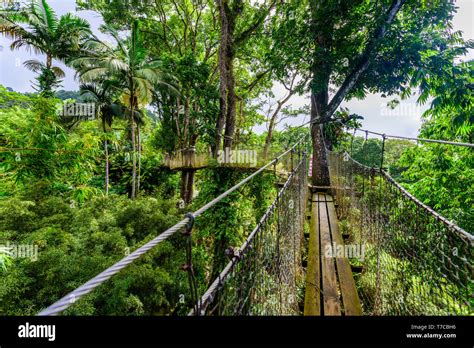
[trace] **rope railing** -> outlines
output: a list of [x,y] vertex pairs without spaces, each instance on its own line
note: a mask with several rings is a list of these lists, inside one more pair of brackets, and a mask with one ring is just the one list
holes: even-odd
[[298,162],[274,200],[257,225],[240,248],[229,255],[231,259],[200,299],[198,304],[188,315],[295,315],[299,312],[297,295],[299,286],[303,281],[303,273],[301,255],[304,219],[304,213],[306,208],[307,178],[307,154],[299,152],[298,157]]
[[391,138],[393,139],[410,140],[418,142],[422,142],[433,143],[457,146],[474,148],[474,143],[468,143],[434,139],[420,138],[386,134],[387,133],[382,133],[360,128],[350,126],[350,125],[341,121],[341,119],[329,119],[324,121],[316,120],[312,120],[304,123],[296,128],[306,127],[308,125],[313,125],[313,124],[321,126],[333,123],[338,123],[347,128],[348,129],[352,129],[354,133],[352,136],[354,137],[356,132],[362,132],[366,134],[370,134],[379,136],[385,139]]
[[[38,313],[39,316],[51,316],[59,314],[71,306],[76,302],[125,268],[155,247],[186,227],[192,228],[192,224],[196,218],[200,216],[232,193],[237,190],[270,167],[276,165],[283,158],[296,151],[294,150],[300,148],[306,140],[306,136],[303,136],[289,149],[261,168],[194,212],[186,214],[185,218],[156,237],[131,253],[84,284],[66,295],[45,309]],[[187,259],[189,262],[191,255],[189,249],[189,236],[190,232],[184,234],[188,235],[187,252]],[[189,273],[192,280],[193,274],[192,264],[188,264],[186,269]],[[196,293],[196,284],[191,284],[191,292]]]
[[347,152],[336,152],[327,150],[331,181],[343,233],[347,234],[348,238],[346,245],[357,247],[364,252],[356,258],[351,258],[352,265],[361,272],[354,275],[363,307],[364,314],[373,315],[473,315],[472,296],[474,292],[473,271],[473,255],[474,237],[452,222],[446,219],[418,200],[393,179],[382,168],[369,168],[352,159]]
[[353,128],[354,130],[383,137],[384,138],[388,138],[406,140],[410,140],[420,142],[434,143],[448,145],[467,147],[474,148],[474,144],[470,143],[457,142],[444,140],[433,139],[421,138],[411,137],[396,135],[391,135],[383,133],[376,132],[364,129],[357,128]]

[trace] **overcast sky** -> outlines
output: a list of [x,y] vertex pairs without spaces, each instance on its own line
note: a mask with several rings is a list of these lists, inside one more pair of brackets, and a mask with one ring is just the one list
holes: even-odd
[[[364,116],[363,127],[384,133],[408,136],[416,136],[421,123],[420,116],[429,105],[420,106],[416,105],[416,97],[404,102],[399,109],[389,110],[385,107],[386,103],[393,98],[385,99],[378,95],[370,94],[363,100],[353,100],[349,102],[344,102],[342,106],[349,108],[350,112]],[[0,36],[0,84],[10,87],[17,91],[24,92],[32,91],[31,85],[34,80],[35,74],[23,68],[23,62],[30,59],[36,59],[44,60],[44,57],[38,57],[23,50],[11,52],[9,48],[10,41]],[[465,39],[474,39],[474,0],[456,0],[458,10],[454,18],[454,29],[463,31]],[[75,13],[75,0],[48,0],[49,3],[59,16],[70,11]],[[63,89],[70,90],[77,90],[78,84],[74,78],[74,71],[58,63],[66,72],[66,77],[63,82]],[[102,21],[99,14],[89,11],[79,11],[78,15],[88,20],[95,32]],[[287,104],[296,107],[309,104],[309,96],[294,96]],[[282,96],[285,90],[277,85],[273,91],[277,97]],[[295,125],[303,124],[303,116],[287,122]],[[472,50],[466,59],[474,59],[474,54]],[[266,126],[256,127],[259,132],[264,130]]]

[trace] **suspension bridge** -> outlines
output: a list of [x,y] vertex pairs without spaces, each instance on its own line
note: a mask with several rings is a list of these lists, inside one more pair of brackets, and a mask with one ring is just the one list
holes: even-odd
[[[472,258],[474,239],[472,235],[443,217],[411,195],[384,170],[382,165],[378,168],[368,167],[354,160],[348,152],[326,150],[331,178],[331,187],[315,187],[308,184],[309,155],[307,150],[309,138],[304,137],[283,153],[196,211],[188,214],[179,222],[101,273],[39,313],[40,316],[58,315],[153,248],[175,234],[185,239],[186,257],[183,268],[188,275],[190,303],[188,315],[441,315],[474,315],[472,303],[474,291]],[[273,169],[278,191],[273,201],[239,248],[230,246],[224,251],[229,261],[215,279],[211,279],[205,284],[198,284],[193,259],[196,245],[193,236],[194,223],[211,208],[221,203],[225,198],[263,173]],[[286,174],[283,181],[276,175],[277,167]]]

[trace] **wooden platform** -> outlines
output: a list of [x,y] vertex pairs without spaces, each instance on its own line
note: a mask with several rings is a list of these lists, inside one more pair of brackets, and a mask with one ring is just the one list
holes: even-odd
[[353,277],[351,267],[346,257],[328,252],[334,244],[344,246],[343,239],[338,227],[336,212],[332,196],[324,192],[312,193],[311,207],[311,222],[306,280],[306,287],[304,309],[304,315],[311,316],[317,316],[321,315],[330,316],[349,315],[353,316],[362,314],[360,302]]

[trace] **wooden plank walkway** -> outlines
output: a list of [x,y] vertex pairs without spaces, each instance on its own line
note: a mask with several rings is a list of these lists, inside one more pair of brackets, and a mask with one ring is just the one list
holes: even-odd
[[313,316],[323,315],[328,316],[351,315],[361,315],[362,311],[348,258],[337,255],[328,255],[327,251],[334,247],[340,245],[344,246],[343,238],[339,230],[335,207],[331,196],[323,192],[312,193],[311,208],[311,219],[307,270],[306,279],[306,287],[304,309],[304,315]]

